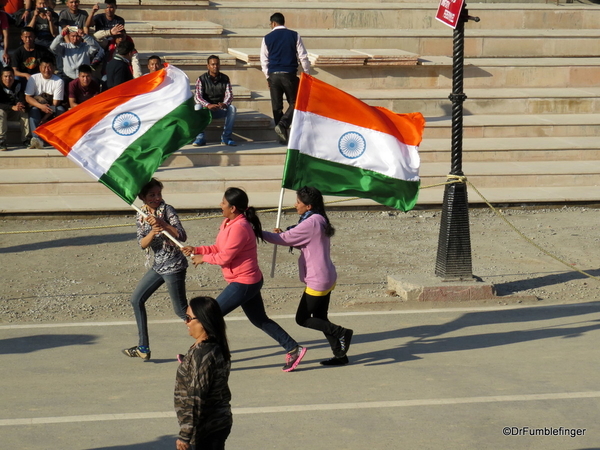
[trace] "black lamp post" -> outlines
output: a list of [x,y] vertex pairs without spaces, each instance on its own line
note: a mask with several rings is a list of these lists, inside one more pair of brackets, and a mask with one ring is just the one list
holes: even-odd
[[[472,268],[468,207],[467,185],[463,182],[456,182],[445,186],[444,198],[435,272],[436,275],[447,280],[473,279]],[[451,176],[463,176],[462,165],[463,107],[463,103],[467,98],[463,91],[464,43],[464,23],[470,20],[478,22],[480,18],[469,16],[465,4],[460,14],[453,36],[453,81],[452,92],[449,97],[452,102],[452,125]],[[456,181],[455,177],[449,177],[447,181]]]

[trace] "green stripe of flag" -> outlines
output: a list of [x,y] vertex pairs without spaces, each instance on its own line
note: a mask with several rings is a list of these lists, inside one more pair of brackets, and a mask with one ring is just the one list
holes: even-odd
[[140,190],[152,177],[154,173],[171,154],[190,142],[198,133],[202,132],[211,121],[210,112],[206,109],[195,111],[194,104],[193,96],[161,119],[152,127],[130,145],[99,180],[129,204],[132,204]]
[[297,190],[304,186],[310,186],[319,189],[323,194],[337,196],[369,198],[379,203],[404,211],[411,210],[417,203],[420,181],[407,181],[394,178],[369,170],[316,158],[302,153],[298,150],[288,149],[283,176],[282,186],[288,189]]

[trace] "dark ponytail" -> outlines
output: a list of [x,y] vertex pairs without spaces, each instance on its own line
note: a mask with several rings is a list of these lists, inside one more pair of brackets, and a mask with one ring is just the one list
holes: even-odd
[[235,187],[231,187],[226,190],[224,196],[230,206],[235,206],[237,210],[244,215],[252,227],[257,240],[260,240],[264,242],[262,231],[262,225],[254,207],[248,207],[249,200],[247,194],[242,190]]
[[331,224],[325,210],[323,196],[319,190],[312,187],[304,186],[296,192],[298,199],[307,206],[311,205],[311,211],[324,217],[326,221],[325,230],[325,236],[332,237],[335,233],[335,228]]

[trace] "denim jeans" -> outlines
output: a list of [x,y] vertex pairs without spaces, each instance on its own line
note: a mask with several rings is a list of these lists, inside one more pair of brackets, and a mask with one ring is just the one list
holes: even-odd
[[259,282],[251,285],[233,282],[226,287],[216,299],[224,316],[240,306],[252,324],[263,331],[275,340],[288,352],[297,347],[298,343],[274,321],[267,317],[260,290],[263,284],[262,278]]
[[[237,110],[234,105],[230,105],[225,109],[211,110],[211,114],[213,119],[218,119],[225,118],[224,128],[221,139],[224,142],[226,142],[232,138],[232,132],[236,116]],[[197,135],[196,139],[204,140],[204,132]],[[200,106],[202,105],[197,104],[196,107]]]
[[186,274],[186,270],[170,274],[161,275],[152,269],[150,269],[139,282],[131,297],[131,303],[133,307],[138,329],[139,337],[139,346],[149,346],[147,319],[145,304],[148,299],[159,287],[165,283],[170,296],[175,314],[182,319],[185,318],[187,307],[186,288],[185,284]]
[[[299,79],[296,73],[273,73],[269,75],[268,82],[272,106],[274,122],[276,126],[279,125],[288,130],[292,122],[293,115],[299,84]],[[284,114],[283,110],[283,99],[284,93],[288,103],[288,107]]]
[[[32,107],[29,112],[29,116],[30,130],[32,133],[33,137],[40,138],[34,132],[37,127],[39,126],[42,119],[46,114],[36,107]],[[63,106],[59,105],[54,107],[55,111],[51,118],[55,118],[66,111]]]

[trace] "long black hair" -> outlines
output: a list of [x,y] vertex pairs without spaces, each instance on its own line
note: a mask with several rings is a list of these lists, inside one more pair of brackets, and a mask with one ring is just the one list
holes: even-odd
[[224,197],[230,206],[235,206],[238,211],[243,214],[248,221],[252,226],[257,241],[261,240],[264,242],[262,231],[262,225],[254,207],[248,207],[249,200],[247,194],[241,188],[231,187],[225,191]]
[[311,211],[324,217],[326,221],[325,232],[325,236],[332,237],[335,233],[335,228],[331,224],[325,210],[324,202],[322,193],[318,189],[311,187],[305,186],[296,191],[298,199],[307,206],[311,205]]
[[189,305],[194,315],[202,326],[208,336],[208,340],[215,342],[220,346],[223,355],[226,361],[230,360],[231,356],[226,334],[226,325],[219,305],[214,298],[200,296],[190,300]]

